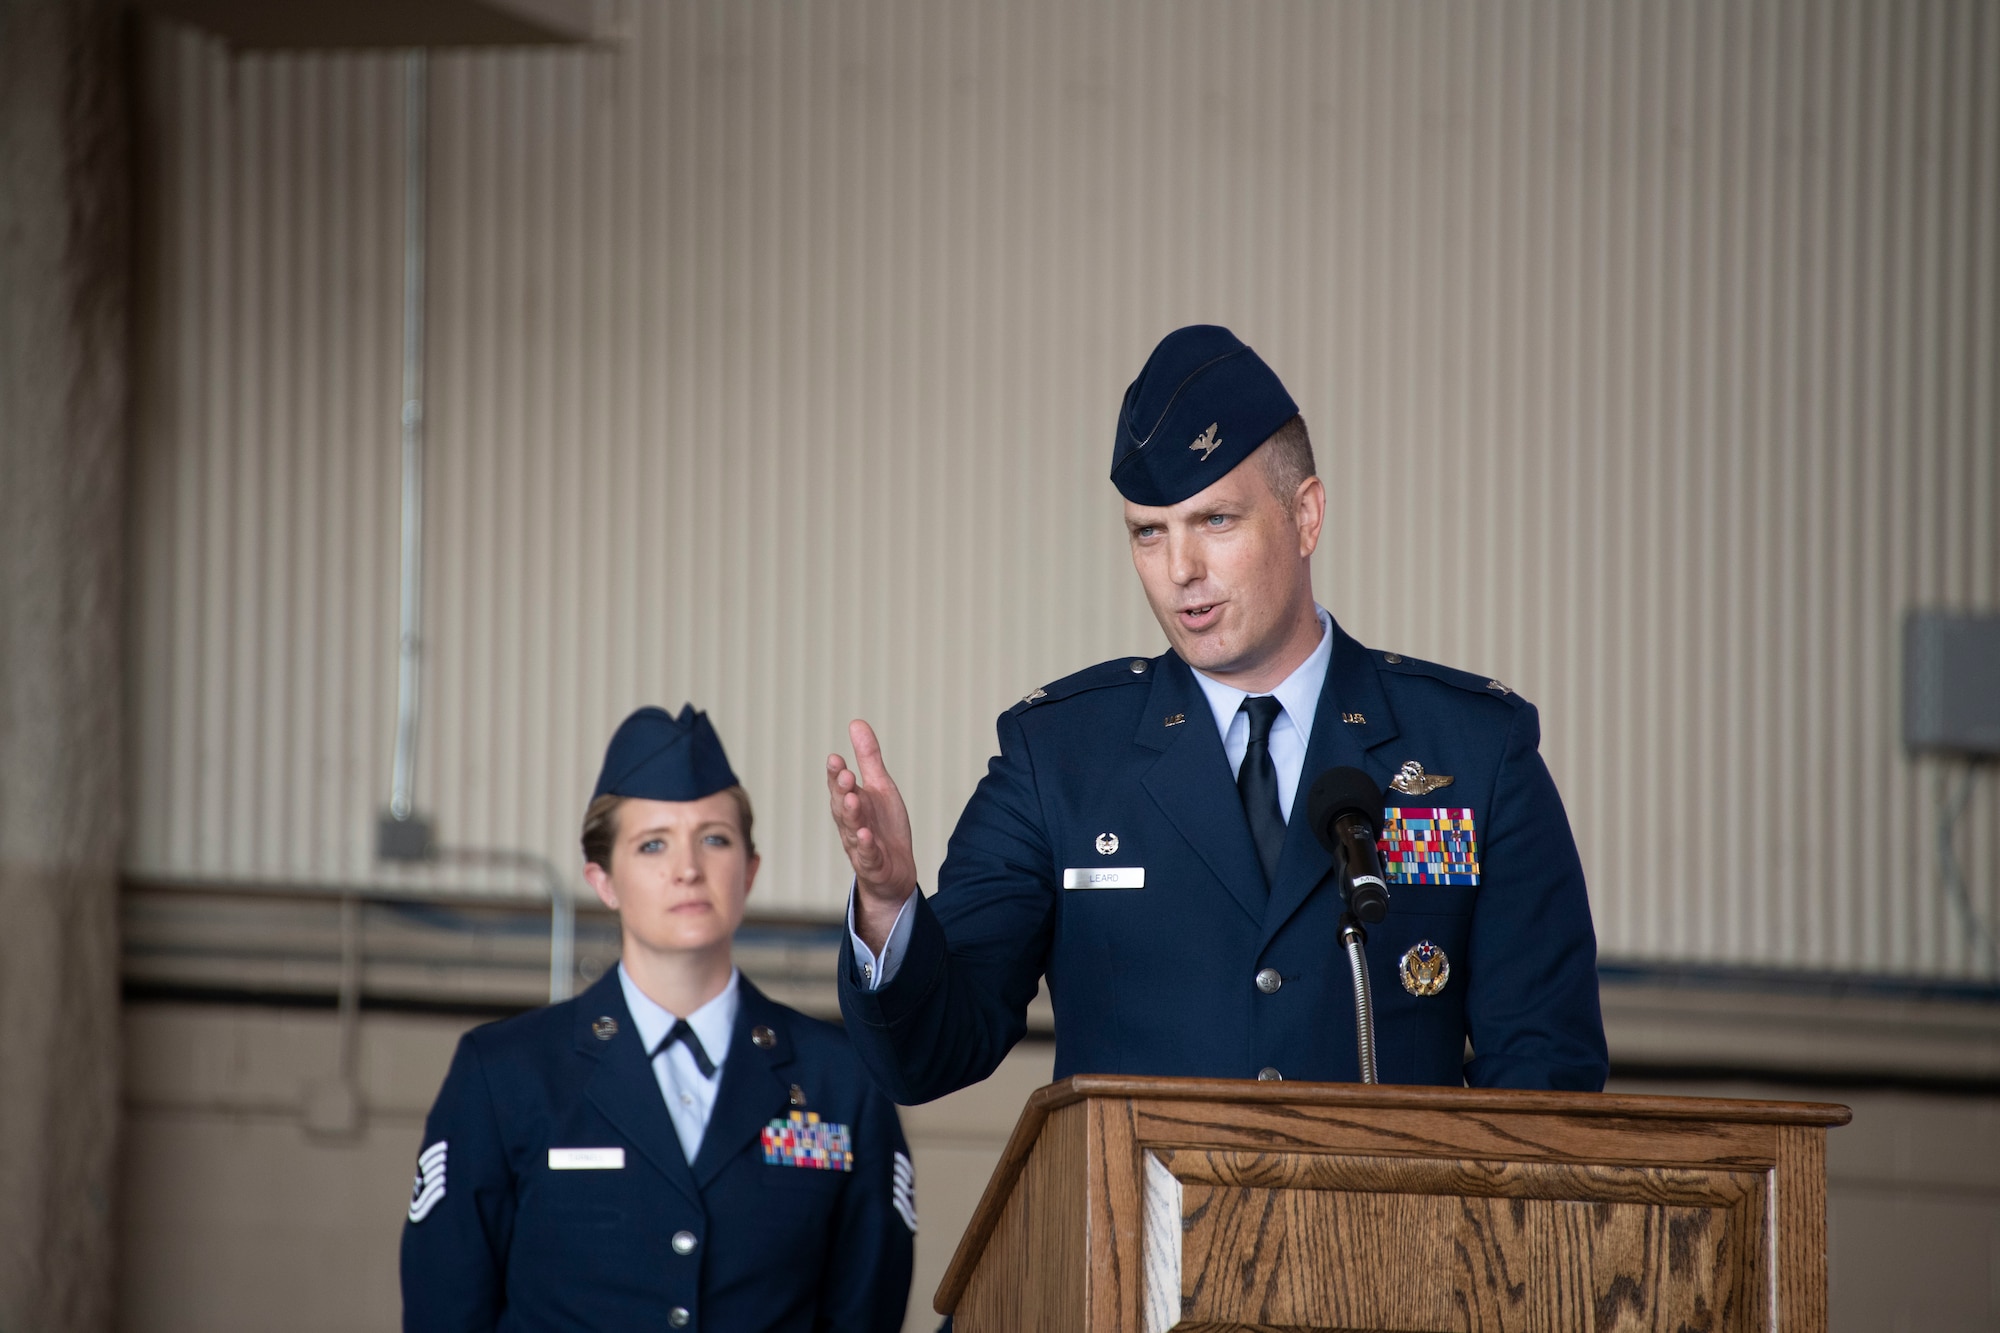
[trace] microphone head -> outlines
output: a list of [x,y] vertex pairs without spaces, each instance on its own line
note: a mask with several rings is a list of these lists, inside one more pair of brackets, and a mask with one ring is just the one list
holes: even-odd
[[1338,767],[1326,770],[1316,778],[1308,794],[1307,814],[1310,826],[1321,845],[1337,858],[1341,855],[1341,843],[1334,826],[1342,816],[1350,813],[1361,815],[1372,829],[1379,829],[1385,802],[1383,790],[1366,772],[1354,767]]

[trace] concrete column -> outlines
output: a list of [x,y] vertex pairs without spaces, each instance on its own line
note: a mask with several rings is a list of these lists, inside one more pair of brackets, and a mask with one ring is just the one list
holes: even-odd
[[106,0],[0,0],[0,1333],[66,1333],[110,1328],[111,1236],[118,1120],[119,1006],[116,895],[123,783],[122,580],[131,316],[131,182],[127,74],[119,6]]

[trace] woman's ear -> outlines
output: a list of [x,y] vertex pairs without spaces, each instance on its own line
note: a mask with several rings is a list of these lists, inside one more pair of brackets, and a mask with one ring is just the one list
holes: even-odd
[[747,859],[745,878],[745,895],[746,899],[754,887],[754,883],[761,864],[761,855],[753,854]]
[[618,911],[620,906],[615,887],[607,871],[594,862],[586,862],[584,869],[585,878],[605,907],[613,911]]

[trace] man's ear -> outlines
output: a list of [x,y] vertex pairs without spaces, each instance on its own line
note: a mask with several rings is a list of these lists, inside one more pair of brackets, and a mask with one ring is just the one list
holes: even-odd
[[586,862],[584,869],[584,876],[604,906],[615,912],[620,906],[615,888],[607,871],[594,862]]
[[1302,480],[1295,495],[1293,511],[1299,534],[1299,551],[1301,558],[1309,558],[1315,551],[1320,537],[1325,514],[1326,498],[1324,485],[1316,475]]

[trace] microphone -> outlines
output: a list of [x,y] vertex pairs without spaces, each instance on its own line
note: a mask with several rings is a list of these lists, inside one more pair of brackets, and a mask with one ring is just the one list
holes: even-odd
[[1366,772],[1352,766],[1328,769],[1316,779],[1309,792],[1307,810],[1309,825],[1322,846],[1343,865],[1341,889],[1350,911],[1363,923],[1380,923],[1388,912],[1388,893],[1376,846],[1377,830],[1385,803],[1383,791]]

